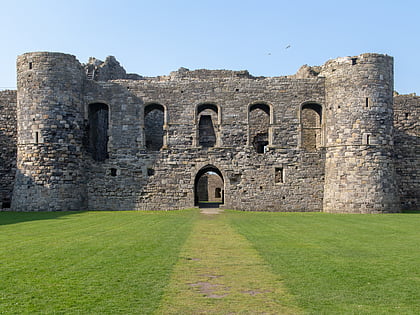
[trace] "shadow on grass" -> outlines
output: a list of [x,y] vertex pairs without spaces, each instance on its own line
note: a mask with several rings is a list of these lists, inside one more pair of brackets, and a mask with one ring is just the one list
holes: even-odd
[[4,212],[0,212],[0,225],[6,225],[13,224],[30,221],[45,220],[56,219],[61,217],[76,214],[80,214],[86,211],[79,211],[45,212],[18,212],[6,211]]
[[420,214],[420,210],[402,210],[401,213],[406,214]]

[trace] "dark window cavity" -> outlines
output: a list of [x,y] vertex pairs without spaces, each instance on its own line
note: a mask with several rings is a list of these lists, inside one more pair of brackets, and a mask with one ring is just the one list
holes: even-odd
[[218,115],[219,114],[217,106],[213,104],[202,104],[197,107],[197,116],[196,118],[198,122],[198,144],[204,148],[208,147],[212,147],[216,146],[217,141],[217,137]]
[[108,152],[108,134],[109,114],[109,110],[107,105],[102,103],[95,103],[89,105],[89,150],[91,154],[93,159],[97,161],[104,161],[109,157]]
[[270,114],[270,110],[269,106],[263,103],[253,104],[249,109],[249,142],[254,148],[257,153],[265,153],[266,149],[269,144],[269,136]]
[[153,151],[159,151],[162,147],[164,143],[164,128],[165,118],[164,120],[165,111],[163,106],[159,104],[150,104],[145,107],[144,118],[145,131],[146,149]]

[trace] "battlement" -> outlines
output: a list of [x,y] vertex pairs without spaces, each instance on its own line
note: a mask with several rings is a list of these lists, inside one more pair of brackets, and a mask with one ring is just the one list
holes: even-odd
[[402,208],[413,208],[419,200],[418,162],[419,133],[418,112],[418,96],[393,97],[393,58],[387,55],[369,54],[333,59],[320,66],[302,66],[296,74],[276,77],[254,77],[248,71],[214,70],[181,68],[165,76],[149,77],[127,73],[114,56],[107,57],[105,62],[91,57],[86,64],[81,64],[74,56],[60,53],[36,52],[20,55],[17,60],[17,92],[0,91],[0,119],[7,121],[0,139],[7,149],[3,152],[1,170],[4,174],[0,182],[4,205],[18,211],[63,210],[170,210],[197,206],[203,201],[217,201],[227,208],[254,211],[316,211],[366,213],[397,212]]

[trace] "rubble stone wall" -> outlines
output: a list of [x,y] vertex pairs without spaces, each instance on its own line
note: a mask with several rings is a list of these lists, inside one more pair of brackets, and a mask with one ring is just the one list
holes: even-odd
[[6,90],[4,91],[0,91],[0,209],[6,209],[10,208],[10,204],[12,197],[12,193],[16,170],[16,152],[17,144],[16,115],[16,91]]
[[420,202],[420,123],[419,119],[420,115],[420,97],[413,95],[396,95],[394,98],[394,130],[395,158],[397,179],[402,208],[408,210],[418,210]]
[[[197,206],[197,186],[201,176],[209,170],[221,176],[224,207],[248,211],[317,211],[371,213],[400,211],[400,197],[404,208],[414,208],[418,203],[418,111],[410,110],[419,105],[417,97],[397,102],[395,123],[392,98],[393,82],[392,58],[384,55],[369,54],[332,60],[319,67],[302,66],[297,75],[271,78],[251,76],[247,71],[205,70],[190,71],[183,68],[166,76],[150,78],[127,74],[114,58],[108,58],[105,63],[92,58],[89,64],[81,65],[74,56],[57,53],[27,53],[18,58],[18,95],[0,93],[0,112],[3,120],[15,99],[17,126],[17,177],[0,181],[6,196],[14,185],[12,207],[16,211],[64,210],[173,210]],[[13,118],[5,124],[13,141]],[[13,174],[13,161],[0,169]],[[11,162],[13,144],[7,143],[7,157]],[[95,108],[102,111],[100,123],[95,121]],[[396,128],[394,151],[393,124]],[[95,156],[93,148],[101,153]]]

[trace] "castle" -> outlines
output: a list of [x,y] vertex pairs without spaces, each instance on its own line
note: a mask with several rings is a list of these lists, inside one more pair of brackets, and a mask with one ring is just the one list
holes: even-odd
[[398,212],[402,209],[418,209],[420,190],[420,129],[419,118],[420,98],[414,95],[393,95],[393,58],[387,55],[369,54],[333,59],[318,67],[302,66],[295,75],[278,77],[255,77],[244,71],[178,69],[167,76],[147,77],[127,73],[114,57],[108,57],[105,62],[93,58],[83,65],[72,55],[47,52],[21,54],[17,60],[17,91],[0,91],[0,208],[13,211],[100,210],[172,210],[197,206],[202,201],[219,201],[226,208],[253,211],[313,211],[359,213]]

